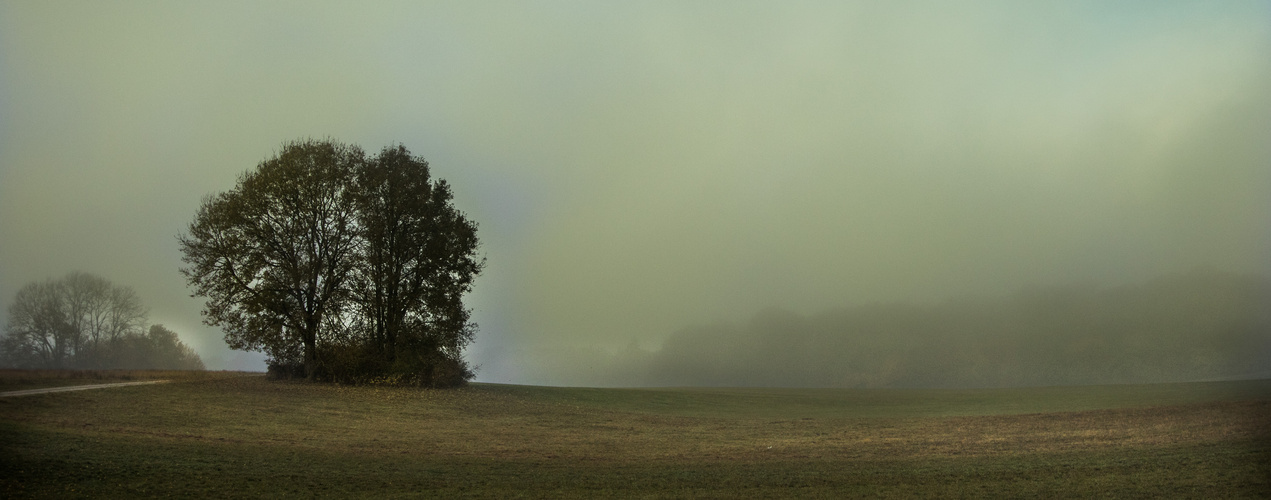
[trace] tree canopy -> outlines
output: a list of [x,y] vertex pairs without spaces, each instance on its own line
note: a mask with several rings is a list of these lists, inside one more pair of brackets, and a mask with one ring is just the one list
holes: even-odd
[[179,238],[185,266],[181,269],[196,296],[206,297],[205,323],[223,328],[231,348],[263,351],[268,355],[271,373],[356,382],[381,377],[419,385],[455,385],[474,375],[461,356],[477,329],[462,301],[485,264],[477,255],[476,225],[452,205],[453,194],[445,180],[430,178],[428,163],[402,146],[386,147],[376,156],[367,156],[360,148],[330,140],[285,143],[280,153],[242,175],[234,189],[205,199],[187,233]]
[[204,369],[201,359],[172,332],[161,325],[146,326],[147,312],[136,292],[128,287],[118,286],[99,276],[73,271],[62,279],[30,283],[19,290],[9,310],[10,315],[0,347],[0,355],[5,365],[24,368],[69,369]]

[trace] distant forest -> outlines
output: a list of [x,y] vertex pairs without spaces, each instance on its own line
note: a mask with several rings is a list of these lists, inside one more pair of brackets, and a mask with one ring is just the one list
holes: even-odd
[[688,328],[674,333],[653,353],[632,347],[612,355],[589,372],[572,374],[574,380],[591,385],[658,386],[945,387],[991,387],[1191,381],[1271,375],[1271,281],[1265,277],[1198,271],[1156,279],[1140,285],[1105,288],[1082,286],[1030,288],[1001,299],[953,300],[931,305],[897,304],[862,305],[805,317],[778,309],[761,312],[745,325],[720,324]]
[[130,287],[118,286],[99,276],[81,272],[73,272],[61,279],[30,283],[19,290],[9,308],[9,318],[0,341],[0,367],[47,369],[159,369],[204,370],[204,363],[191,348],[179,340],[177,334],[161,325],[147,325],[147,311],[136,292]]

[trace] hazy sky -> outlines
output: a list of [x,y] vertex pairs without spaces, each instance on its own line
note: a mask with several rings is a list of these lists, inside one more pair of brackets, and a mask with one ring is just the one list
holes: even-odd
[[470,301],[482,330],[468,357],[482,367],[478,381],[541,381],[541,363],[569,362],[568,353],[636,344],[651,348],[685,325],[741,320],[771,305],[805,313],[859,303],[1005,293],[1029,284],[1132,282],[1201,265],[1237,272],[1271,272],[1271,2],[506,2],[110,2],[0,1],[0,296],[6,308],[21,285],[80,269],[135,288],[151,308],[151,320],[179,332],[213,368],[264,368],[259,356],[228,352],[217,330],[200,325],[200,301],[187,297],[176,240],[204,196],[231,188],[236,177],[293,139],[331,137],[372,150],[397,142],[431,161],[434,173],[455,185],[457,205],[478,221],[489,266]]

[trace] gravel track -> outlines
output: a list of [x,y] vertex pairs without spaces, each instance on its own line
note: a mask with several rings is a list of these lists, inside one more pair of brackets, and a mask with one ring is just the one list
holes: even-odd
[[34,389],[4,392],[0,392],[0,397],[12,397],[61,392],[108,388],[163,383],[169,380],[152,380],[145,381],[100,384],[73,386],[69,386]]

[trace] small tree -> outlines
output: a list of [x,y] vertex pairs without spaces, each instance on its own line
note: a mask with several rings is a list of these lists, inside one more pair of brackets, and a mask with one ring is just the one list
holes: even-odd
[[146,335],[131,335],[115,341],[114,356],[112,367],[131,369],[201,370],[205,369],[203,362],[192,349],[180,341],[175,333],[161,325],[151,325]]

